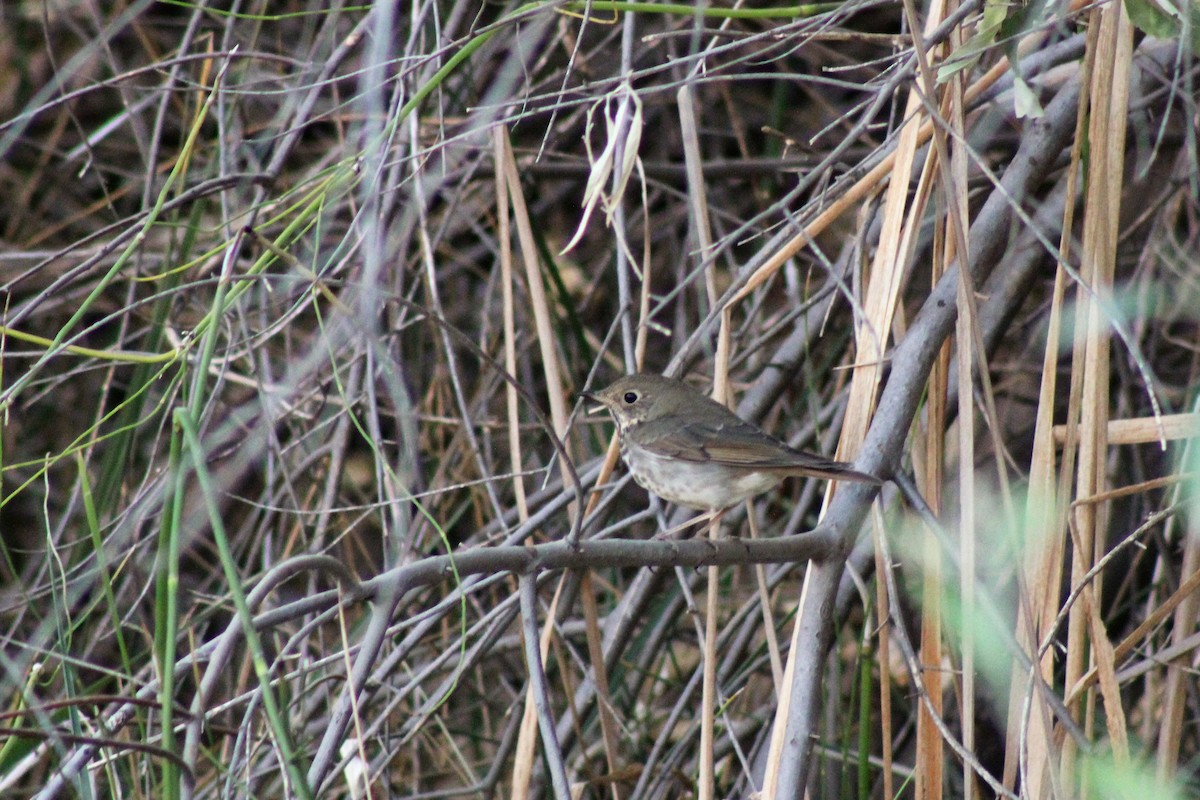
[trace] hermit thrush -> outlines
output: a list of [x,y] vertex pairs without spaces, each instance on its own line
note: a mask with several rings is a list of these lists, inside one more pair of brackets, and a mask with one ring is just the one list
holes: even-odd
[[622,458],[638,484],[666,500],[690,508],[719,511],[768,490],[789,476],[806,476],[881,484],[879,478],[851,469],[851,465],[794,449],[734,414],[728,408],[682,382],[659,375],[637,374],[626,376],[599,392],[582,394],[587,399],[599,402],[610,412],[618,428]]

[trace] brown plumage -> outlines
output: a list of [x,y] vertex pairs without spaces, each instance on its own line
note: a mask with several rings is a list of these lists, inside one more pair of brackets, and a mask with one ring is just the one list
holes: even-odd
[[683,382],[657,375],[640,374],[623,377],[607,388],[583,395],[600,403],[610,412],[619,429],[623,459],[638,483],[668,501],[693,508],[715,510],[726,508],[772,488],[787,476],[806,476],[880,484],[879,478],[854,470],[849,463],[835,461],[790,447]]

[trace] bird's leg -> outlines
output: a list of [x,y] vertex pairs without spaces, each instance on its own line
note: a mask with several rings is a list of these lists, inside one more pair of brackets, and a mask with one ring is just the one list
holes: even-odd
[[695,526],[699,526],[704,524],[719,525],[720,521],[728,509],[714,509],[697,515],[670,529],[655,536],[654,539],[661,539],[682,538],[679,534],[686,530]]

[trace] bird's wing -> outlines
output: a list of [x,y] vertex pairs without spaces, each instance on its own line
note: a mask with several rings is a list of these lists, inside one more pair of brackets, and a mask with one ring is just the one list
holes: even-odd
[[659,455],[695,462],[713,462],[734,466],[763,467],[782,467],[795,463],[795,457],[805,455],[791,449],[751,425],[738,420],[730,423],[661,424],[657,421],[645,423],[640,427],[641,445]]
[[654,420],[638,425],[639,445],[655,455],[674,458],[690,462],[703,463],[713,461],[706,447],[711,435],[700,425],[689,425],[681,426],[671,421]]
[[723,425],[713,432],[714,436],[706,448],[710,459],[717,462],[734,466],[743,466],[763,469],[814,468],[836,466],[837,462],[833,462],[820,456],[796,450],[753,426],[740,421],[735,425]]
[[849,463],[836,461],[792,448],[744,421],[725,423],[694,423],[683,426],[660,424],[656,421],[643,424],[642,446],[658,455],[699,463],[714,463],[732,467],[739,467],[845,480],[879,483],[878,478],[852,470]]

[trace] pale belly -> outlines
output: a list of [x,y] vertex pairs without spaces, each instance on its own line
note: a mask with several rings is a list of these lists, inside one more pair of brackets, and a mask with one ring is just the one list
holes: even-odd
[[734,470],[719,464],[690,462],[664,458],[637,446],[622,446],[622,456],[636,482],[662,499],[687,507],[706,510],[724,509],[739,503],[747,498],[768,490],[780,483],[781,477],[772,473],[760,472],[740,474]]

